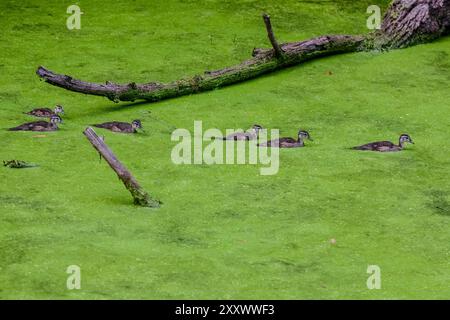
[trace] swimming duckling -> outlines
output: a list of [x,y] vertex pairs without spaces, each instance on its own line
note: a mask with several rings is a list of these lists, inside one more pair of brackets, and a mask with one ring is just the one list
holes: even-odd
[[133,120],[131,124],[130,123],[113,121],[114,122],[108,122],[100,124],[94,124],[93,126],[110,130],[114,132],[125,133],[136,133],[138,129],[142,129],[142,125],[140,120]]
[[25,113],[26,114],[31,115],[37,117],[44,117],[49,118],[54,115],[63,114],[64,114],[64,110],[62,106],[60,105],[56,105],[53,111],[49,108],[40,108],[34,109],[30,111]]
[[304,140],[307,139],[313,141],[313,140],[308,132],[301,129],[298,133],[298,138],[296,141],[294,138],[288,137],[284,137],[279,139],[273,140],[263,143],[258,144],[258,146],[263,147],[270,147],[287,148],[291,148],[304,147]]
[[414,144],[414,143],[411,138],[408,134],[402,134],[399,138],[399,144],[397,145],[389,141],[381,141],[370,143],[352,148],[352,149],[357,150],[371,151],[386,152],[394,152],[401,151],[404,147],[406,142],[408,142]]
[[251,129],[250,129],[245,132],[237,132],[229,135],[223,138],[223,140],[253,140],[258,139],[260,130],[263,130],[262,126],[256,124],[254,125],[253,125]]
[[45,121],[39,121],[27,123],[21,125],[13,128],[7,129],[10,131],[54,131],[58,130],[58,128],[57,124],[62,122],[62,120],[59,116],[55,115],[51,116],[51,117],[49,122]]
[[5,161],[4,159],[3,164],[5,166],[11,168],[20,169],[25,168],[29,168],[36,167],[39,165],[33,164],[31,164],[21,160],[11,160]]

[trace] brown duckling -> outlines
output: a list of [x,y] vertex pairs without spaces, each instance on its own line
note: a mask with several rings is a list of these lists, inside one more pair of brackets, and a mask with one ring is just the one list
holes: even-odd
[[254,125],[253,125],[251,129],[250,129],[245,132],[237,132],[229,135],[223,138],[223,140],[254,140],[258,139],[259,133],[261,129],[262,131],[262,126],[256,124]]
[[142,125],[140,120],[133,120],[131,124],[130,123],[113,121],[114,122],[107,122],[100,124],[94,124],[93,126],[100,128],[106,129],[114,132],[125,133],[136,133],[138,129],[142,129]]
[[56,105],[53,111],[49,108],[40,108],[34,109],[30,111],[25,113],[26,114],[31,115],[37,117],[42,117],[49,118],[54,115],[63,114],[64,114],[64,110],[62,106],[60,105]]
[[354,147],[351,149],[358,150],[368,151],[387,152],[395,152],[403,150],[406,142],[410,143],[414,144],[414,143],[411,138],[408,134],[402,134],[399,138],[399,144],[397,145],[389,141],[381,141],[365,144],[360,146]]
[[10,131],[54,131],[58,130],[58,128],[57,124],[62,122],[62,120],[59,116],[55,115],[54,115],[50,118],[50,122],[44,121],[39,121],[27,123],[21,125],[13,128],[7,129]]
[[258,146],[263,147],[270,147],[287,148],[291,148],[304,147],[304,140],[307,139],[313,141],[313,140],[308,132],[303,130],[298,131],[298,138],[297,140],[293,138],[289,137],[284,137],[279,139],[273,140],[263,143],[258,144]]

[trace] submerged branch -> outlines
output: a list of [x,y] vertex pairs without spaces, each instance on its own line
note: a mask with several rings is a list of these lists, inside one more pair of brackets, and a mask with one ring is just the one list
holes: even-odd
[[150,196],[140,185],[128,169],[118,160],[109,147],[105,144],[104,139],[100,138],[90,126],[83,133],[92,145],[106,161],[123,183],[132,196],[136,205],[156,208],[160,206],[160,202],[150,197]]

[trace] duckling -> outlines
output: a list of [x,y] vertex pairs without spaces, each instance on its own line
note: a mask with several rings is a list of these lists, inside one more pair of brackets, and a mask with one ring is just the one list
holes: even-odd
[[11,160],[5,161],[4,159],[3,164],[5,166],[11,168],[21,169],[22,168],[29,168],[36,167],[39,165],[33,164],[31,164],[21,160]]
[[62,106],[60,105],[56,105],[53,111],[49,108],[40,108],[34,109],[30,111],[25,113],[26,114],[31,115],[37,117],[44,117],[49,118],[54,115],[63,114],[64,114],[64,110]]
[[250,129],[245,132],[237,132],[229,135],[223,138],[223,140],[253,140],[258,139],[260,130],[264,129],[263,128],[262,126],[256,124],[254,125],[253,125],[251,129]]
[[93,126],[110,130],[114,132],[125,133],[136,133],[138,129],[142,129],[142,125],[140,120],[133,120],[131,124],[130,123],[113,121],[114,122],[108,122],[100,124],[93,124]]
[[13,128],[7,129],[10,131],[54,131],[58,130],[58,128],[57,124],[62,122],[62,120],[59,116],[55,115],[51,116],[51,117],[49,122],[45,121],[39,121],[27,123],[21,125]]
[[411,138],[408,134],[401,134],[399,138],[399,144],[397,145],[389,141],[381,141],[370,143],[352,148],[352,149],[357,150],[371,151],[384,152],[395,152],[403,150],[404,147],[406,142],[408,142],[412,144],[414,144],[413,140]]
[[307,139],[313,141],[313,140],[308,132],[301,129],[298,133],[298,139],[296,140],[293,138],[289,137],[285,137],[278,139],[269,141],[264,143],[258,144],[258,146],[263,147],[270,147],[287,148],[291,148],[304,147],[304,139]]

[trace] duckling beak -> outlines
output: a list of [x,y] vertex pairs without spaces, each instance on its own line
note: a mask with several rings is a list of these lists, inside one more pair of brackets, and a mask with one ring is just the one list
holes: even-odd
[[308,140],[313,141],[315,140],[313,139],[310,137],[309,136]]
[[415,142],[411,140],[410,139],[410,143],[415,144]]

